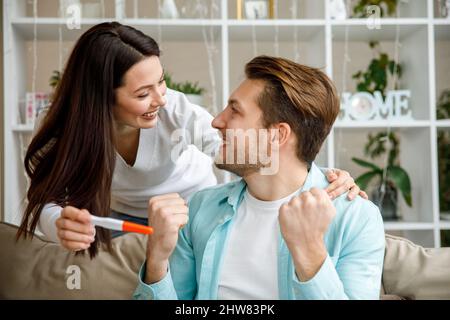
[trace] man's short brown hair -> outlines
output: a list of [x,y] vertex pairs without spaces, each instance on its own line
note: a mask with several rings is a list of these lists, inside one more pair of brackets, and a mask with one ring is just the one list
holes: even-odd
[[265,127],[282,122],[288,123],[297,137],[297,155],[299,159],[310,164],[315,159],[339,112],[340,106],[339,100],[335,86],[326,74],[318,69],[299,64],[284,58],[265,56],[257,56],[248,63],[245,68],[246,78],[254,80],[264,80],[265,88],[259,96],[257,102],[263,112],[263,123]]

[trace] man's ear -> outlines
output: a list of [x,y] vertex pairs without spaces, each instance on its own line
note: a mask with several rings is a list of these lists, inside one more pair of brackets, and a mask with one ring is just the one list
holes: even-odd
[[275,134],[272,134],[271,138],[271,142],[273,143],[277,142],[280,147],[287,143],[291,135],[291,131],[292,131],[289,125],[289,124],[283,122],[275,125],[272,128],[276,130],[271,131]]

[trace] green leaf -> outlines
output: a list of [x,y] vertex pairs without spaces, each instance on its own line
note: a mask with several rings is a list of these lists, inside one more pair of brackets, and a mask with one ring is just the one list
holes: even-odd
[[368,90],[367,86],[363,83],[359,83],[357,86],[357,91],[360,92],[368,92]]
[[363,190],[367,189],[367,186],[372,179],[376,176],[379,175],[381,176],[381,172],[379,171],[370,171],[368,172],[363,174],[357,178],[356,178],[355,182],[361,190]]
[[356,72],[358,73],[353,74],[352,78],[353,77],[355,79],[356,79],[362,76],[362,72],[360,71]]
[[374,164],[358,158],[352,157],[352,161],[353,161],[359,165],[368,168],[373,169],[375,171],[381,171],[381,168]]
[[379,43],[378,41],[370,41],[369,44],[370,48],[372,48],[372,49],[376,47]]
[[388,166],[387,171],[387,176],[401,192],[404,198],[406,203],[411,207],[412,206],[411,189],[411,185],[409,176],[407,172],[402,168],[398,166]]

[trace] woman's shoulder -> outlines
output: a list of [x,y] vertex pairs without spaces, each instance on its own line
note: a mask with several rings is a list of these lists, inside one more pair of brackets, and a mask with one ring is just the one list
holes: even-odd
[[182,121],[190,118],[207,117],[208,119],[212,116],[202,107],[192,103],[188,100],[185,94],[168,88],[166,93],[167,101],[166,105],[163,108],[164,112],[169,118],[173,118],[177,123],[180,119]]

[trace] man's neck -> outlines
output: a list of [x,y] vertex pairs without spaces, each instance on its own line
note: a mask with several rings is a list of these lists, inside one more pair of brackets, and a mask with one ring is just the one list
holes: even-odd
[[290,163],[281,163],[278,172],[273,175],[262,175],[258,172],[247,175],[243,177],[247,184],[247,188],[251,195],[260,200],[265,201],[275,201],[286,197],[298,190],[304,185],[308,172],[307,165],[299,161],[295,161]]

